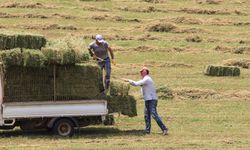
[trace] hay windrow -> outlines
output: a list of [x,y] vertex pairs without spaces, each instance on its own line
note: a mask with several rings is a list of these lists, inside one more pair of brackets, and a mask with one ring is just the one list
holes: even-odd
[[219,4],[223,1],[221,0],[195,0],[196,3],[201,4]]
[[156,23],[149,24],[146,28],[147,31],[152,32],[171,32],[173,31],[177,28],[175,24],[164,22],[154,22]]
[[146,61],[142,64],[148,67],[158,67],[162,68],[169,67],[185,67],[189,68],[194,66],[192,64],[188,64],[179,62],[175,62],[165,61],[167,62],[163,61]]
[[169,21],[176,23],[191,24],[202,24],[203,22],[203,20],[195,18],[188,17],[184,16],[180,17],[177,17],[168,19],[171,20]]
[[157,87],[156,91],[157,93],[158,99],[164,99],[162,100],[169,99],[173,99],[174,97],[174,95],[172,89],[171,89],[167,86],[166,85],[162,85],[162,86]]
[[44,30],[56,30],[54,29],[63,30],[78,30],[78,28],[72,25],[66,26],[61,25],[57,24],[43,24],[37,25],[39,24],[35,25],[28,25],[25,24],[21,25],[17,25],[14,27],[25,29],[31,29],[35,30],[39,29]]
[[45,5],[41,3],[22,3],[14,2],[11,2],[7,3],[0,5],[1,8],[38,8],[49,9],[58,8],[52,5],[47,5],[47,4]]
[[240,74],[240,69],[237,67],[225,66],[211,65],[207,65],[206,67],[205,65],[204,73],[205,75],[210,76],[239,76]]
[[189,42],[198,42],[196,43],[202,42],[202,38],[200,36],[196,35],[197,36],[190,36],[186,38],[186,41]]
[[250,47],[235,47],[237,48],[228,47],[216,46],[214,50],[224,52],[228,52],[236,54],[249,54],[250,52]]
[[215,98],[219,96],[219,93],[214,90],[207,89],[191,88],[177,88],[173,90],[174,95],[176,98],[183,99],[202,99]]
[[248,59],[228,59],[223,61],[223,65],[228,66],[235,66],[244,68],[248,69],[250,66],[250,60]]
[[124,6],[122,7],[118,7],[117,9],[121,11],[136,12],[145,13],[160,12],[168,12],[168,10],[159,9],[154,7],[155,6],[141,7],[132,8],[130,7]]

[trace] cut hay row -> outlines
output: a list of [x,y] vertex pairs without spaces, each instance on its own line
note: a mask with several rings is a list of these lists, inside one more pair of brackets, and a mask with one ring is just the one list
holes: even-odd
[[9,34],[11,35],[5,34],[0,34],[0,50],[4,50],[8,49],[19,48],[38,49],[40,49],[46,45],[46,41],[45,37],[38,35],[31,35],[13,34]]
[[248,68],[246,69],[250,68],[250,60],[248,59],[226,59],[228,60],[224,60],[223,63],[224,65],[229,66],[236,66],[244,68]]
[[205,67],[204,74],[210,76],[239,76],[240,74],[240,69],[237,67],[221,66],[220,66],[209,65]]

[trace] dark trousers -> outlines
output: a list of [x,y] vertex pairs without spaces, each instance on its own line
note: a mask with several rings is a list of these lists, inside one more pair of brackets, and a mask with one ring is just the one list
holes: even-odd
[[147,100],[146,102],[145,100],[144,115],[144,116],[146,127],[145,131],[149,133],[150,133],[151,127],[151,115],[155,121],[156,121],[158,125],[161,129],[163,132],[163,130],[167,130],[167,128],[163,123],[157,112],[157,100]]

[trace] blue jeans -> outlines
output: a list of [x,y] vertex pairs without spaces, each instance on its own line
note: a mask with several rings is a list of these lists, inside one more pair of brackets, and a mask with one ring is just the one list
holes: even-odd
[[[105,89],[108,89],[110,84],[111,69],[110,57],[109,59],[109,57],[105,59],[103,60],[105,61],[98,62],[99,67],[100,65],[101,71],[104,69],[106,73],[105,76],[104,82],[105,86],[104,84]],[[100,81],[103,82],[102,75]]]
[[163,130],[167,130],[166,126],[163,123],[157,112],[157,108],[156,110],[157,104],[157,100],[147,100],[146,102],[145,100],[144,115],[144,116],[146,127],[145,131],[149,133],[150,133],[151,127],[151,115],[155,121],[156,121],[158,125],[161,129],[163,132]]

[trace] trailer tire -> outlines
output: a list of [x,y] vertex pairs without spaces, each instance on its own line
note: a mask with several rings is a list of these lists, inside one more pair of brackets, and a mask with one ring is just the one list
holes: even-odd
[[74,124],[71,120],[67,119],[60,119],[56,121],[53,127],[53,132],[57,135],[64,137],[70,137],[74,135]]

